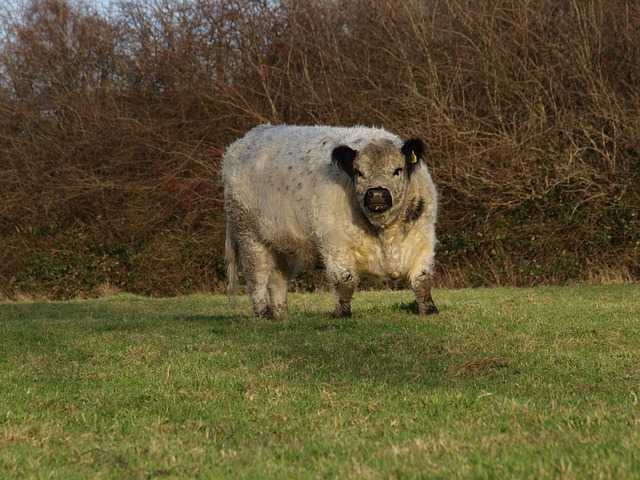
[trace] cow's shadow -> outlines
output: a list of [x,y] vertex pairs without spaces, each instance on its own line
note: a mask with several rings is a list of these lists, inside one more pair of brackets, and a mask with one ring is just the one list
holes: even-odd
[[211,315],[201,314],[196,314],[192,315],[174,315],[172,320],[193,323],[227,323],[241,320],[246,317],[239,315],[219,315],[215,314]]
[[[183,315],[179,314],[171,316],[174,321],[182,321],[192,323],[199,323],[222,324],[226,323],[233,324],[240,322],[259,323],[267,322],[275,325],[282,321],[282,319],[257,319],[256,317],[246,314],[197,314]],[[319,331],[333,329],[333,330],[343,328],[329,312],[306,312],[300,311],[293,314],[292,318],[303,316],[312,321],[317,321],[318,325],[314,328]],[[409,302],[402,302],[396,303],[388,307],[390,313],[399,312],[418,315],[419,309],[416,300]],[[366,309],[359,309],[357,315],[365,316],[370,312]]]
[[[446,321],[442,313],[438,316],[420,318],[426,327],[415,328],[415,315],[418,310],[417,302],[397,302],[392,305],[363,307],[355,310],[352,318],[333,319],[329,311],[308,311],[293,309],[288,317],[283,319],[256,318],[248,314],[208,314],[174,315],[176,321],[202,324],[208,327],[209,334],[217,336],[222,334],[229,339],[237,338],[239,348],[246,348],[248,343],[253,343],[252,351],[267,350],[264,361],[287,365],[288,375],[307,381],[334,383],[339,382],[382,382],[399,386],[424,382],[433,385],[447,382],[448,364],[452,361],[447,347]],[[405,328],[408,319],[413,328]],[[242,338],[244,329],[248,338]]]

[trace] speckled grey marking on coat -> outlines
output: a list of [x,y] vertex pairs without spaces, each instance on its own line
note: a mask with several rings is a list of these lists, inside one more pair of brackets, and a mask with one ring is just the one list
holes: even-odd
[[228,148],[222,166],[227,224],[226,257],[229,275],[229,293],[237,292],[239,264],[244,272],[255,315],[280,317],[287,314],[288,281],[297,270],[322,265],[336,296],[335,317],[350,316],[352,296],[362,275],[372,275],[384,278],[404,278],[415,293],[420,314],[436,313],[437,309],[431,297],[431,288],[436,240],[437,193],[423,158],[424,144],[415,138],[405,142],[385,130],[363,127],[344,128],[315,126],[307,127],[263,125],[255,128]]

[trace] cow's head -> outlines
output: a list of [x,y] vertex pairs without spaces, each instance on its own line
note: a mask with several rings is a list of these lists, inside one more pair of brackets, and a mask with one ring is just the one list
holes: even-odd
[[358,151],[344,145],[336,147],[332,153],[332,160],[337,166],[349,175],[352,180],[362,211],[372,224],[379,227],[384,227],[394,220],[402,211],[410,179],[418,164],[423,161],[424,145],[422,141],[417,139],[410,139],[399,149],[392,145],[379,145],[371,144]]

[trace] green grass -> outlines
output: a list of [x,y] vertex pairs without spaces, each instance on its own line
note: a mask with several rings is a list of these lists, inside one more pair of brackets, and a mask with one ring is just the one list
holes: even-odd
[[408,478],[639,478],[640,462],[640,286],[614,286],[519,289],[436,290],[434,296],[442,313],[425,319],[406,312],[413,295],[409,292],[357,292],[352,320],[331,320],[333,301],[330,295],[291,295],[289,319],[274,321],[251,318],[247,299],[200,295],[171,299],[149,299],[125,295],[86,301],[0,304],[0,478]]

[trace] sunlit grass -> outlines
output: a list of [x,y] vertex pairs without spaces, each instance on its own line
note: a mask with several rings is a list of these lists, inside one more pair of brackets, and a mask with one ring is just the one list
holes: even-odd
[[358,292],[352,320],[332,320],[332,295],[291,295],[289,319],[274,321],[252,318],[248,299],[201,295],[168,299],[150,299],[124,295],[99,300],[0,304],[0,472],[9,477],[38,478],[387,478],[391,477],[498,478],[635,478],[640,467],[640,286],[517,289],[437,290],[434,296],[442,313],[425,319],[407,312],[413,299],[411,292]]

